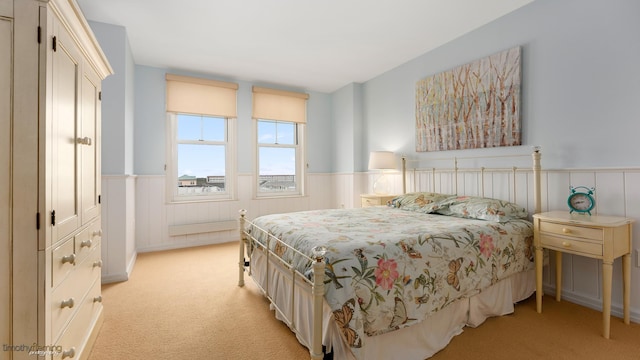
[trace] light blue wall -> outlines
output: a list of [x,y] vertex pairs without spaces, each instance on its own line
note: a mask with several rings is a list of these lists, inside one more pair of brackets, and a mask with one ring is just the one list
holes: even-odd
[[[514,46],[522,46],[522,142],[527,152],[530,145],[542,145],[544,154],[543,163],[546,168],[640,166],[637,136],[640,131],[640,108],[636,103],[640,96],[640,68],[637,64],[640,54],[640,20],[640,0],[592,1],[568,0],[537,0],[532,3],[491,23],[362,84],[350,84],[332,94],[309,92],[307,137],[309,172],[333,173],[366,171],[369,150],[389,150],[419,158],[461,156],[471,153],[507,153],[515,150],[506,148],[430,153],[415,153],[415,84],[420,79]],[[136,65],[135,71],[124,28],[108,24],[90,23],[117,73],[104,81],[103,120],[103,174],[135,173],[143,175],[164,174],[165,154],[165,94],[164,75],[168,70]],[[238,93],[238,172],[252,173],[251,104],[251,83],[238,81],[240,87]],[[172,71],[187,75],[202,76],[206,75]]]
[[362,113],[363,107],[363,88],[362,84],[356,83],[352,83],[338,90],[331,94],[332,98],[332,131],[334,139],[334,147],[331,158],[333,163],[332,172],[337,173],[352,173],[363,167],[361,161],[364,149],[363,122],[364,121]]
[[96,22],[90,22],[91,27],[114,71],[113,75],[108,76],[102,83],[102,144],[102,173],[106,175],[133,174],[133,128],[134,120],[133,113],[134,105],[133,60],[125,27]]
[[135,74],[135,110],[134,147],[134,170],[136,175],[159,175],[164,174],[165,158],[165,128],[166,124],[165,101],[165,71],[161,69],[136,65]]
[[311,91],[307,93],[311,94],[307,104],[308,121],[307,126],[307,160],[309,164],[308,171],[311,173],[330,173],[334,171],[331,155],[334,150],[334,142],[331,116],[332,100],[329,94]]
[[331,158],[333,162],[333,171],[337,173],[350,173],[354,171],[354,153],[353,149],[354,145],[354,109],[355,103],[354,84],[350,84],[340,89],[332,94],[332,132],[334,136],[334,146],[331,152]]
[[[251,117],[252,101],[252,83],[179,70],[162,69],[137,65],[135,73],[135,119],[135,173],[142,175],[157,175],[164,174],[164,169],[166,154],[165,144],[166,140],[165,85],[165,76],[166,72],[182,75],[194,76],[238,83],[239,87],[237,94],[238,126],[238,173],[253,173],[253,146]],[[296,89],[285,88],[267,84],[262,83],[254,85],[281,89],[307,92],[310,96],[307,105],[307,153],[308,171],[314,173],[328,173],[332,170],[330,154],[333,144],[331,129],[331,97],[327,94]]]
[[[470,151],[415,153],[415,84],[420,79],[515,46],[522,46],[522,144],[527,145],[541,145],[543,152],[543,166],[549,168],[640,166],[640,145],[637,139],[640,132],[640,68],[638,60],[640,56],[640,0],[589,1],[576,0],[538,0],[458,39],[364,83],[364,118],[367,150],[361,155],[363,165],[369,150],[388,149],[420,158],[452,156],[466,156]],[[477,150],[473,153],[514,152],[510,148]]]
[[125,86],[126,99],[125,106],[125,146],[126,150],[125,163],[125,174],[134,174],[134,151],[135,107],[135,64],[129,42],[128,37],[124,37],[126,42],[125,47],[126,51],[125,56],[126,61],[125,76],[126,77]]

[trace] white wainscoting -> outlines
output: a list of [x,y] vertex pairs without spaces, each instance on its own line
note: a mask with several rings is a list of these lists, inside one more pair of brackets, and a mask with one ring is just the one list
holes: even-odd
[[[288,199],[254,199],[252,192],[252,176],[248,174],[239,175],[238,200],[234,201],[187,204],[170,204],[165,201],[164,176],[138,176],[136,183],[136,247],[138,252],[152,251],[233,241],[238,239],[237,230],[176,236],[169,236],[168,229],[172,225],[233,220],[238,218],[238,209],[247,209],[249,218],[272,213],[328,208],[346,208],[359,207],[361,193],[371,192],[373,182],[378,174],[356,173],[352,174],[308,174],[308,196]],[[596,205],[595,212],[599,214],[626,216],[636,219],[634,226],[631,308],[631,314],[633,322],[640,322],[640,269],[637,264],[635,249],[640,249],[640,186],[640,169],[562,169],[542,171],[542,211],[567,208],[566,202],[570,185],[595,186]],[[453,174],[445,172],[432,173],[428,171],[419,171],[408,178],[407,189],[412,192],[417,184],[420,190],[492,197],[512,200],[526,207],[533,213],[533,177],[531,169],[520,168],[495,171],[489,169],[473,172],[462,171],[458,173],[456,186],[452,184]],[[601,261],[575,256],[565,255],[563,262],[563,298],[596,309],[601,309]],[[612,301],[612,313],[616,316],[622,316],[622,278],[620,260],[614,263],[614,277]],[[555,267],[552,261],[545,269],[545,292],[555,293]],[[402,193],[401,174],[390,174],[392,193]]]
[[328,174],[309,174],[307,179],[308,195],[302,197],[280,198],[266,198],[256,199],[253,195],[252,174],[240,174],[238,178],[238,199],[231,201],[214,201],[191,203],[170,203],[166,201],[165,176],[138,176],[136,196],[136,247],[138,252],[145,252],[237,241],[239,235],[237,229],[212,232],[199,232],[174,236],[170,236],[169,228],[194,224],[193,228],[215,225],[220,222],[237,221],[240,209],[248,209],[247,217],[252,218],[266,214],[326,208],[335,208],[339,207],[335,189],[343,189],[334,183],[335,176]]
[[102,227],[101,253],[102,257],[102,282],[107,283],[127,280],[134,266],[136,257],[136,233],[135,228],[136,218],[135,214],[136,210],[136,176],[128,175],[102,175],[102,211],[101,215]]

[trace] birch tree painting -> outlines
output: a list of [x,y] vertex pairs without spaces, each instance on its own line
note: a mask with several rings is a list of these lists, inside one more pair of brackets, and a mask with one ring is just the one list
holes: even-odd
[[520,64],[521,48],[516,47],[429,77],[418,82],[416,86],[416,152],[494,147],[520,145],[521,139],[520,110],[521,68]]

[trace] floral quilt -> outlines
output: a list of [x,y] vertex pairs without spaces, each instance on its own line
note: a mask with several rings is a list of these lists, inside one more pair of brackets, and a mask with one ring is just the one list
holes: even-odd
[[[456,300],[474,295],[483,289],[515,273],[533,268],[532,225],[528,220],[514,219],[504,223],[409,211],[388,207],[368,207],[356,209],[333,209],[269,215],[257,218],[253,223],[309,256],[314,246],[322,245],[326,247],[325,299],[333,310],[335,320],[338,324],[346,341],[355,353],[367,337],[384,333],[420,322],[430,314],[438,311]],[[274,251],[304,274],[311,275],[311,263],[287,248],[272,241],[270,245]],[[259,241],[266,242],[266,235],[249,226],[247,230]]]

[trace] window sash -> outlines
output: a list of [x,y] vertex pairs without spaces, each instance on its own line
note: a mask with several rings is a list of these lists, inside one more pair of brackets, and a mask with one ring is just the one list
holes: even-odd
[[[257,119],[255,123],[256,131],[257,148],[256,155],[257,159],[256,164],[256,171],[257,175],[255,183],[257,196],[281,196],[304,195],[304,152],[302,148],[302,140],[304,124],[297,123],[293,123],[294,126],[293,143],[284,144],[276,143],[277,138],[272,142],[260,142],[258,138],[258,129],[260,122],[272,122],[271,120],[265,119]],[[295,156],[293,174],[261,174],[261,150],[266,148],[279,149],[293,149]],[[277,182],[281,182],[283,186],[287,186],[288,181],[292,181],[296,184],[294,189],[284,188],[276,188],[268,189],[261,186],[261,182],[270,177],[276,182],[275,186],[278,186]]]
[[[277,121],[258,119],[258,144],[265,145],[271,144],[276,145],[291,145],[295,146],[298,144],[297,131],[298,128],[297,123]],[[272,125],[273,129],[273,141],[271,142],[261,141],[261,135],[271,135],[268,131],[262,133],[260,129],[268,125]],[[291,137],[289,138],[285,135],[281,136],[282,130],[287,131],[289,127],[292,131]],[[290,139],[289,143],[286,141]]]
[[[236,167],[234,163],[235,159],[235,145],[233,141],[235,132],[235,120],[224,118],[225,126],[224,141],[201,140],[181,140],[177,138],[178,134],[178,116],[182,114],[171,113],[167,113],[167,118],[170,131],[167,132],[168,150],[169,150],[167,172],[167,195],[170,202],[185,202],[215,200],[232,200],[235,196],[235,171]],[[180,182],[178,178],[183,175],[179,173],[178,152],[178,146],[183,145],[203,145],[224,146],[224,191],[201,192],[186,194],[180,192],[179,186]],[[204,176],[207,183],[210,177],[215,181],[219,181],[218,175],[208,174]]]

